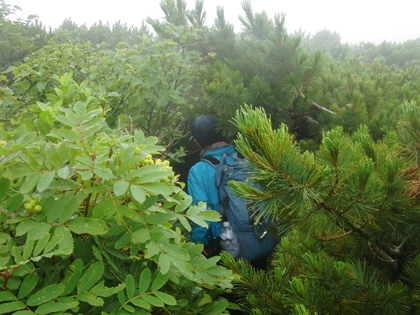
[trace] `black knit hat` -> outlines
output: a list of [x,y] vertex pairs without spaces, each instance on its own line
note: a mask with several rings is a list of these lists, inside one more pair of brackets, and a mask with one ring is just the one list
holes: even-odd
[[195,120],[191,125],[191,129],[192,135],[189,140],[196,139],[200,145],[204,147],[219,141],[223,141],[223,135],[216,129],[217,121],[214,117],[208,116],[201,116]]

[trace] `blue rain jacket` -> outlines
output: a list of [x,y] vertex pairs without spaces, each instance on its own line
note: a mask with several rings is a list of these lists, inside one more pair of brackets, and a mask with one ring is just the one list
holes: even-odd
[[[205,161],[200,161],[193,166],[189,171],[188,178],[188,194],[192,197],[194,205],[201,201],[208,203],[208,209],[212,209],[220,212],[218,192],[214,179],[215,171],[214,167]],[[208,229],[194,224],[192,226],[191,236],[190,240],[193,242],[200,242],[207,246],[211,237],[219,237],[222,229],[222,222],[207,222],[209,226]],[[223,147],[217,146],[214,149],[210,149],[203,154],[203,157],[208,156],[213,156],[221,161],[224,153],[228,153],[235,154],[236,152],[232,145],[225,144]],[[231,157],[227,157],[227,162],[231,162],[233,160]]]

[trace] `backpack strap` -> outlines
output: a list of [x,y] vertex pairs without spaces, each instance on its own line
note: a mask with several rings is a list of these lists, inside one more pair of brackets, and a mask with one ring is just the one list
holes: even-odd
[[222,161],[219,161],[216,157],[212,156],[202,156],[201,160],[206,162],[213,166],[214,167],[216,171],[215,176],[215,184],[217,188],[218,189],[219,189],[224,175],[225,167],[227,163],[227,156],[231,157],[232,158],[236,161],[237,160],[237,156],[236,154],[228,153],[224,153],[222,157]]
[[[214,180],[217,190],[219,191],[224,176],[226,161],[227,156],[230,156],[236,160],[236,155],[234,154],[228,153],[224,153],[222,159],[222,161],[219,161],[216,157],[212,156],[202,156],[201,160],[206,162],[213,166],[214,167],[216,172],[215,173]],[[220,202],[220,214],[224,219],[225,215],[225,210],[222,202]]]
[[216,157],[212,156],[204,156],[200,159],[207,162],[208,162],[213,166],[218,165],[216,164],[220,164],[220,162]]

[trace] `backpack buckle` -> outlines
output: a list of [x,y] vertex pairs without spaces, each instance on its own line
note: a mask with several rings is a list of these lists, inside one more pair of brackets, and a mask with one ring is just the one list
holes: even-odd
[[[254,223],[254,232],[257,237],[257,238],[262,239],[266,236],[267,232],[267,231],[263,229],[261,222],[257,223]],[[258,231],[257,227],[260,226],[262,227],[262,232],[260,236],[260,233]]]

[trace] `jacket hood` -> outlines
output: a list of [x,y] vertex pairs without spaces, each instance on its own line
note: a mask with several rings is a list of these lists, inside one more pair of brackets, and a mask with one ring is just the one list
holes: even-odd
[[219,159],[221,159],[223,155],[223,154],[228,153],[235,154],[236,152],[233,146],[226,143],[216,143],[216,144],[204,151],[205,152],[201,155],[204,156],[213,156]]

